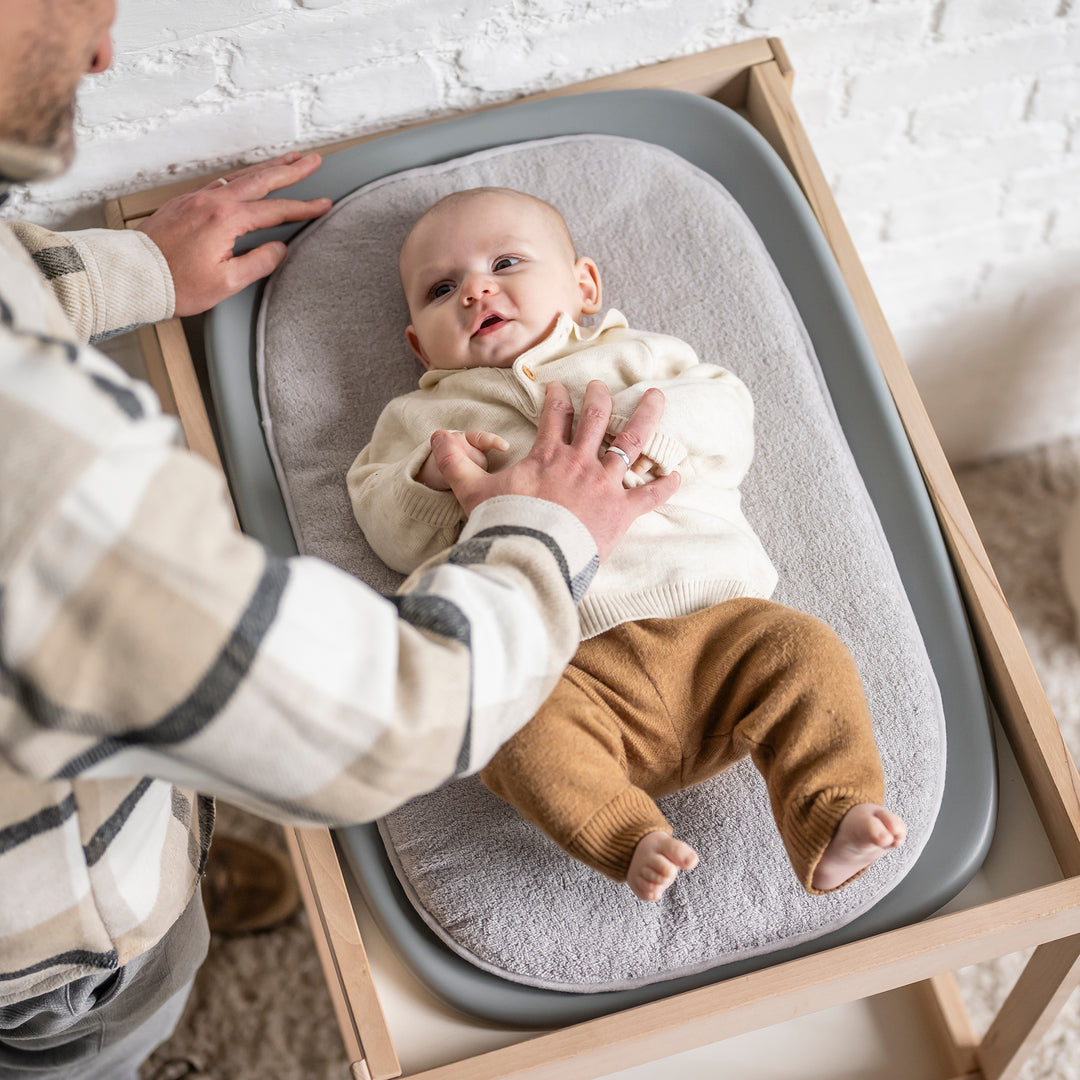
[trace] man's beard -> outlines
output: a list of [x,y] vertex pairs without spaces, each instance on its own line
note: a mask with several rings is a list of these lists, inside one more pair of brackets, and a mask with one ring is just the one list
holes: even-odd
[[75,115],[75,99],[73,91],[68,100],[54,107],[49,115],[44,118],[45,122],[39,128],[40,138],[28,140],[30,144],[54,154],[62,161],[65,168],[72,163],[75,153],[74,127]]
[[[19,182],[52,177],[66,170],[73,160],[75,151],[74,133],[75,101],[76,86],[57,86],[54,72],[23,71],[18,77],[13,98],[5,103],[4,116],[0,121],[0,179]],[[38,53],[39,64],[49,53]]]

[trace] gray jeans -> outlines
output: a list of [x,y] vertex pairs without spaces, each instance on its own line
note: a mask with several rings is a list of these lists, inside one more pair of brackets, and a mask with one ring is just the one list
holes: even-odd
[[0,1080],[136,1080],[139,1066],[149,1054],[172,1034],[184,1006],[196,972],[208,952],[209,933],[199,891],[160,943],[115,972],[84,977],[36,997],[0,1008]]

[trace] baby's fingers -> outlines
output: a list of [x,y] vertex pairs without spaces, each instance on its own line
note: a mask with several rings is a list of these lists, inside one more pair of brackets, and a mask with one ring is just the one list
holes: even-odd
[[626,493],[628,498],[642,506],[642,513],[655,508],[668,500],[678,489],[682,479],[676,471],[665,476],[648,482],[634,488]]
[[483,472],[483,467],[472,459],[469,447],[464,445],[455,437],[455,433],[439,430],[431,435],[430,444],[437,468],[450,487],[457,493],[456,484],[467,484],[474,479],[477,472]]
[[465,433],[466,441],[472,446],[486,453],[493,450],[504,451],[509,450],[509,443],[501,437],[492,433],[480,430],[472,430]]

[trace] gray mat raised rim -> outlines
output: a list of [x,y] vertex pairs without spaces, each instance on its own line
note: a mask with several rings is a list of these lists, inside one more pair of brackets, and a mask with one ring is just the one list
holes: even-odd
[[[340,196],[381,176],[507,143],[564,134],[593,133],[622,135],[664,145],[718,178],[740,203],[764,241],[799,310],[823,367],[833,402],[890,542],[941,686],[950,747],[945,796],[934,833],[916,867],[879,905],[841,930],[802,946],[639,989],[579,996],[521,986],[480,971],[447,950],[422,924],[395,881],[373,826],[343,831],[337,839],[378,919],[405,959],[438,995],[457,1008],[504,1024],[550,1026],[579,1020],[785,960],[925,917],[961,890],[981,862],[992,835],[995,800],[993,754],[987,711],[964,613],[930,503],[891,400],[839,271],[801,192],[763,139],[733,112],[705,99],[669,91],[621,91],[526,104],[434,125],[362,145],[330,157],[317,176],[282,194],[288,197]],[[260,291],[254,287],[220,306],[207,322],[208,360],[226,461],[244,527],[284,554],[295,549],[258,423],[252,379],[253,323]],[[283,228],[247,238],[245,248],[271,237],[287,239],[297,228]]]

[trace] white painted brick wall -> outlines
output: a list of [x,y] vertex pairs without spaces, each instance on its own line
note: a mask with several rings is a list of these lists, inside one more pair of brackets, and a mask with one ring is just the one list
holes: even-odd
[[79,104],[81,123],[89,127],[143,120],[167,112],[183,109],[186,105],[197,103],[217,85],[218,68],[214,57],[209,51],[191,50],[178,50],[136,61],[127,55],[104,75],[86,80],[80,93]]
[[313,127],[335,131],[358,122],[376,123],[391,112],[403,121],[425,116],[431,101],[440,95],[442,88],[440,76],[435,67],[423,58],[410,57],[404,60],[379,63],[351,71],[347,75],[333,80],[327,79],[318,87],[308,115]]
[[1080,0],[124,0],[120,0],[114,70],[86,83],[79,109],[80,155],[68,176],[16,197],[6,211],[58,226],[98,224],[104,198],[297,147],[303,148],[757,36],[781,36],[796,67],[795,99],[845,219],[950,455],[960,461],[1013,450],[1080,430]]
[[1017,24],[1037,25],[1052,23],[1065,6],[1058,0],[1023,0],[1019,4],[1008,0],[955,0],[942,6],[939,17],[939,31],[943,38],[956,40],[1007,31]]

